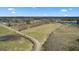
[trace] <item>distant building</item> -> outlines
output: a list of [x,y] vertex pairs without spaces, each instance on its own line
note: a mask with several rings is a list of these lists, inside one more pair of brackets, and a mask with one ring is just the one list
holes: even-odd
[[60,23],[65,24],[79,24],[79,23],[76,22],[78,21],[60,21]]
[[79,21],[77,21],[77,24],[79,24]]

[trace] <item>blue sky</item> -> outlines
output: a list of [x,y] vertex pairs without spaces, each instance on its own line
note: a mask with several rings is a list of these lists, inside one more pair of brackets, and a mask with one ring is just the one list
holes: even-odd
[[79,16],[79,8],[77,7],[0,7],[0,16]]

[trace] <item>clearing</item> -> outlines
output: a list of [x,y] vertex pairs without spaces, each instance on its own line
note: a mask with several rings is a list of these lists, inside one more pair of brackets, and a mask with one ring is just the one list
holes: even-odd
[[49,34],[54,30],[60,26],[62,24],[56,23],[49,23],[51,24],[47,24],[41,25],[37,27],[30,28],[26,30],[21,31],[23,32],[23,33],[31,36],[35,38],[41,43],[43,44],[46,40]]
[[[5,50],[12,51],[19,51],[32,50],[32,48],[33,44],[29,41],[27,40],[29,39],[26,39],[15,33],[11,31],[6,29],[7,28],[3,28],[1,25],[0,28],[0,50],[7,51]],[[16,38],[14,40],[11,38]],[[4,39],[5,39],[5,40],[4,41]]]
[[45,44],[44,43],[45,50],[50,51],[78,51],[79,49],[79,28],[75,27],[70,26],[72,25],[67,25],[63,24],[60,28],[57,29],[52,33],[51,34]]

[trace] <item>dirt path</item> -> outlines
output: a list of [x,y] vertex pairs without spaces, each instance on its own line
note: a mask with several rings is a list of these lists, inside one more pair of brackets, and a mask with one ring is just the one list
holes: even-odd
[[29,40],[33,43],[33,49],[32,50],[36,51],[40,51],[39,50],[41,46],[37,39],[34,38],[30,36],[24,34],[20,32],[9,27],[2,24],[0,24],[0,26],[4,27],[5,28],[14,32],[20,35]]
[[48,45],[46,47],[46,51],[63,51],[62,44],[63,46],[63,39],[60,37],[56,37],[54,33],[52,32],[49,36],[47,42],[44,44]]
[[47,38],[51,35],[50,34],[63,25],[61,24],[57,24],[59,25],[54,26],[54,28],[48,33],[46,38],[45,39],[45,40],[42,44],[42,45],[46,42]]
[[[41,44],[38,40],[30,36],[18,31],[9,27],[2,24],[0,24],[0,26],[1,26],[5,28],[14,32],[20,35],[29,40],[33,43],[33,49],[31,50],[36,51],[40,51],[40,50],[42,46],[45,42],[46,40]],[[51,31],[50,31],[48,35],[45,39],[47,39],[50,33],[54,31],[62,25],[63,24],[59,24],[55,26],[54,27]]]

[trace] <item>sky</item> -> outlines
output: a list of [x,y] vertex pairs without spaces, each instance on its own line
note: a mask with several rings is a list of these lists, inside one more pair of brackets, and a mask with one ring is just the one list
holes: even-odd
[[79,7],[0,7],[0,16],[61,16],[59,17],[63,16],[67,16],[65,17],[70,16],[79,16]]

